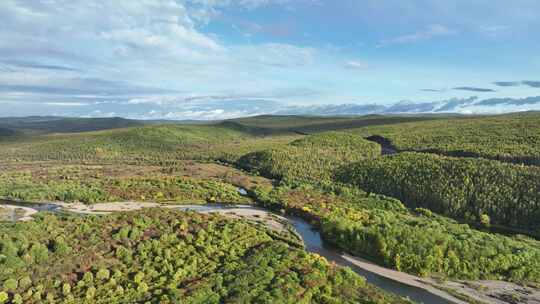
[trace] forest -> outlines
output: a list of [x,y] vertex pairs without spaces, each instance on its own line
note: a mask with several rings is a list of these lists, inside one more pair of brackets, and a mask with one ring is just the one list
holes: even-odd
[[379,195],[367,194],[357,190],[344,187],[323,191],[310,185],[303,185],[291,187],[284,185],[269,192],[261,191],[254,191],[254,196],[268,208],[285,209],[310,219],[318,225],[327,241],[347,251],[360,256],[367,257],[392,268],[422,276],[438,276],[461,279],[496,279],[514,281],[524,281],[540,283],[540,242],[526,237],[510,237],[479,231],[469,226],[438,215],[424,208],[407,209],[399,200]]
[[[78,127],[89,123],[76,121],[63,133],[37,134],[23,130],[0,138],[0,199],[19,202],[58,202],[92,204],[108,202],[155,202],[167,204],[235,204],[256,206],[283,215],[300,217],[315,226],[329,246],[388,268],[441,282],[495,280],[540,289],[540,153],[540,113],[526,113],[494,116],[445,116],[285,117],[266,116],[202,124],[145,123],[100,121],[103,130],[82,133]],[[100,216],[75,216],[69,213],[38,213],[31,222],[0,223],[0,303],[128,303],[132,302],[169,303],[396,303],[408,301],[374,287],[350,269],[327,262],[325,258],[307,252],[294,233],[273,230],[242,219],[155,208]],[[386,156],[389,146],[394,153]]]
[[428,152],[450,156],[478,157],[519,164],[540,165],[540,115],[536,111],[492,116],[445,118],[419,122],[390,125],[368,126],[364,128],[349,130],[364,137],[378,135],[389,139],[394,146],[401,151],[407,151]]
[[46,214],[32,222],[0,227],[1,253],[0,279],[3,283],[0,301],[15,303],[131,303],[135,302],[168,303],[251,303],[255,302],[344,303],[407,303],[367,285],[363,279],[350,271],[327,263],[324,259],[294,247],[274,237],[275,233],[256,227],[249,223],[217,216],[157,209],[104,217],[60,217]]
[[239,167],[260,173],[265,176],[280,179],[317,182],[329,181],[332,177],[336,168],[345,163],[349,163],[364,159],[375,158],[381,154],[381,147],[377,144],[351,134],[334,132],[326,132],[293,141],[287,145],[247,154],[238,159],[237,163]]
[[338,174],[338,181],[353,184],[367,191],[388,195],[402,200],[408,207],[415,208],[420,207],[429,209],[434,212],[455,218],[479,223],[488,218],[486,225],[495,224],[525,230],[540,237],[540,168],[512,165],[490,160],[478,160],[467,158],[456,158],[415,153],[402,153],[382,159],[361,161],[342,169]]

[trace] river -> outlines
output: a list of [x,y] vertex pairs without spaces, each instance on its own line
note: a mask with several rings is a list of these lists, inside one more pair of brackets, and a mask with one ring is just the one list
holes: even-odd
[[[373,272],[359,266],[353,262],[356,259],[352,258],[346,259],[341,252],[324,243],[319,232],[310,224],[299,217],[285,216],[292,225],[297,233],[302,237],[307,251],[318,254],[324,257],[329,261],[339,265],[349,267],[354,271],[365,278],[369,283],[387,291],[410,299],[418,303],[433,304],[445,304],[459,302],[449,300],[424,289],[399,282]],[[201,206],[196,205],[192,206],[183,206],[178,208],[182,210],[191,210],[199,212],[218,211],[240,207],[243,208],[258,208],[250,206],[226,206],[220,205],[216,206],[210,205]]]
[[[310,224],[299,217],[284,216],[303,240],[307,251],[318,254],[324,257],[329,261],[339,265],[349,267],[358,274],[366,278],[367,282],[384,290],[410,299],[418,303],[433,304],[462,303],[462,302],[441,291],[431,288],[428,291],[424,288],[413,286],[394,280],[387,274],[384,276],[376,273],[381,270],[372,270],[375,268],[386,270],[391,273],[393,270],[388,269],[377,266],[360,259],[342,254],[341,252],[324,243],[319,232]],[[173,208],[184,211],[189,210],[197,212],[222,212],[231,209],[256,210],[259,212],[264,209],[251,206],[245,206],[241,205],[235,206],[213,204],[211,205],[185,205]],[[7,205],[31,208],[41,211],[57,212],[64,211],[59,205],[51,204],[38,204],[16,203],[0,200],[0,205]],[[17,220],[17,214],[11,209],[12,213],[7,220],[13,221]],[[367,264],[373,265],[371,267],[361,267]],[[264,212],[271,213],[265,209]]]

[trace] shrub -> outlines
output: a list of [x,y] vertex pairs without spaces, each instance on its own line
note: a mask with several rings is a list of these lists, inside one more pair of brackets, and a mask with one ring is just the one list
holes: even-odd
[[6,290],[11,291],[15,291],[18,287],[18,281],[14,279],[6,279],[8,280],[4,281],[3,288]]
[[103,269],[99,269],[96,275],[96,279],[102,281],[108,280],[110,276],[110,271],[107,269],[101,268]]
[[490,226],[490,221],[491,221],[489,216],[486,214],[481,214],[480,217],[480,222],[483,226],[488,227]]
[[1,291],[0,294],[0,302],[1,304],[6,303],[9,301],[9,295],[5,292]]
[[26,289],[32,285],[32,281],[30,277],[26,276],[19,280],[19,286],[24,289]]

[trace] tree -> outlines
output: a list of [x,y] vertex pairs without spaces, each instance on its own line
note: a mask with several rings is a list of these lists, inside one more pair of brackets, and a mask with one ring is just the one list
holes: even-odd
[[89,285],[93,283],[94,279],[93,273],[91,272],[86,272],[85,274],[84,272],[83,279],[82,279],[86,285]]
[[66,296],[70,294],[71,292],[71,285],[68,283],[64,283],[62,287],[63,294]]
[[101,270],[100,268],[96,274],[96,279],[101,281],[105,281],[105,280],[109,279],[110,275],[110,271],[108,269],[102,268]]
[[18,284],[17,280],[13,279],[8,279],[4,282],[3,287],[4,289],[9,291],[13,291],[17,289],[18,285]]
[[483,226],[488,227],[490,226],[490,217],[486,214],[481,214],[480,217],[480,222]]
[[32,281],[30,277],[26,276],[19,280],[19,286],[24,289],[26,289],[32,285]]
[[88,299],[89,300],[94,298],[96,292],[96,288],[92,286],[88,288],[85,295],[86,299]]
[[23,304],[23,299],[21,295],[17,294],[16,294],[13,296],[12,303],[17,304]]
[[0,292],[0,304],[7,303],[9,299],[9,295],[5,292],[1,291],[3,292]]

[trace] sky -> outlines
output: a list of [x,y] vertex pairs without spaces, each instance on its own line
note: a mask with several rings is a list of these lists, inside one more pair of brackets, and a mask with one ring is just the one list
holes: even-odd
[[346,114],[444,112],[475,113],[497,113],[513,111],[540,110],[540,1],[528,0],[274,0],[1,0],[0,8],[0,116],[50,115],[96,117],[117,116],[145,119],[218,119],[261,114]]

